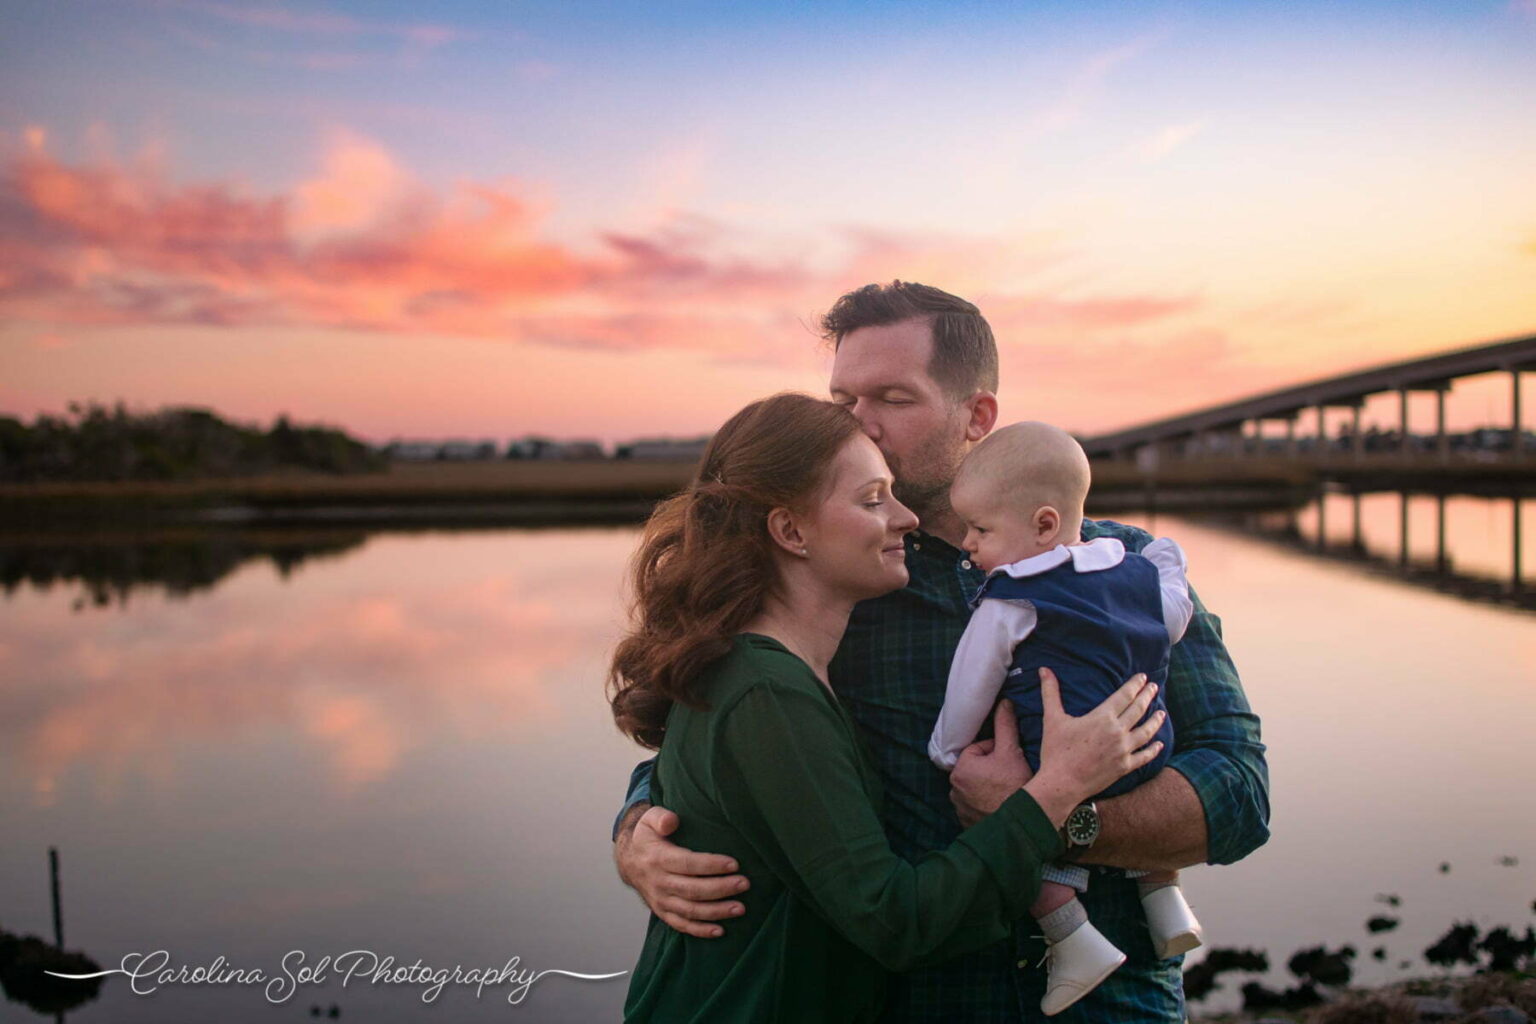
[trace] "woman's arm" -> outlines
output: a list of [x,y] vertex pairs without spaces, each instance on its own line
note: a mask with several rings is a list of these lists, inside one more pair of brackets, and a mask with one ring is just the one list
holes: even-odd
[[778,878],[844,936],[890,970],[905,970],[928,958],[943,958],[997,941],[1008,935],[1013,921],[1024,914],[1038,891],[1040,865],[1061,850],[1055,827],[1030,795],[1018,790],[993,814],[947,847],[911,864],[893,853],[862,781],[858,753],[826,696],[797,687],[764,682],[723,713],[716,770],[724,811]]
[[[757,686],[724,713],[716,769],[726,813],[787,887],[819,911],[829,923],[888,969],[900,970],[982,946],[1004,937],[1038,894],[1040,864],[1061,852],[1058,823],[1072,805],[1146,759],[1137,749],[1152,733],[1135,725],[1145,713],[1150,694],[1143,700],[1127,688],[1105,702],[1115,709],[1067,721],[1056,702],[1040,772],[1030,783],[1053,809],[1054,821],[1031,792],[1016,788],[992,814],[962,834],[952,845],[911,864],[893,854],[862,781],[857,751],[827,697],[806,688],[769,681]],[[1027,773],[1020,753],[1018,780]]]

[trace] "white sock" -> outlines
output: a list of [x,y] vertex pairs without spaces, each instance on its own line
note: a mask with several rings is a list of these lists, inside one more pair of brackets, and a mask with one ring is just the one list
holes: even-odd
[[1086,910],[1080,900],[1073,898],[1054,911],[1037,920],[1048,942],[1059,943],[1088,921]]

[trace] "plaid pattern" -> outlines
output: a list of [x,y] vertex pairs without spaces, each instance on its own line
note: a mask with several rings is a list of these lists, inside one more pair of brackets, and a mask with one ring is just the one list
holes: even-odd
[[[894,852],[911,862],[948,845],[961,831],[950,804],[948,776],[928,760],[927,743],[944,698],[949,664],[970,616],[969,601],[985,577],[957,548],[920,530],[907,536],[907,563],[912,579],[904,590],[857,605],[829,674],[833,687],[860,725],[884,786],[883,820]],[[1192,590],[1196,614],[1182,641],[1175,646],[1164,696],[1175,730],[1175,751],[1167,764],[1187,777],[1202,801],[1208,827],[1210,864],[1234,863],[1268,839],[1268,775],[1258,726],[1221,639],[1219,618],[1209,613]],[[884,1021],[944,1024],[1037,1021],[1044,984],[1043,943],[1028,918],[1021,921],[1013,939],[932,967],[893,976]],[[1088,996],[1052,1020],[1067,1024],[1184,1020],[1181,957],[1159,961],[1152,950],[1135,883],[1116,870],[1095,868],[1083,902],[1094,925],[1128,956],[1127,963]],[[1145,531],[1109,521],[1084,520],[1083,539],[1112,535],[1136,552],[1153,538]],[[644,798],[649,777],[637,769],[628,803]]]

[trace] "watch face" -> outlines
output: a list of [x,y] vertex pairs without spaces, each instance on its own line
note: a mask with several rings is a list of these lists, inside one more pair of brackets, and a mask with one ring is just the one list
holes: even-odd
[[1097,815],[1092,807],[1080,806],[1068,817],[1064,828],[1068,837],[1074,845],[1090,845],[1097,836],[1099,827]]

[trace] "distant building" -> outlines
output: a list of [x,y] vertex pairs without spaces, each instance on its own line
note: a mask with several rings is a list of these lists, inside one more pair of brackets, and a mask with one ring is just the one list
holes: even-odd
[[492,441],[473,441],[458,439],[446,441],[392,441],[380,449],[388,458],[402,461],[421,462],[442,460],[459,461],[470,461],[495,458],[497,445]]
[[693,439],[642,439],[618,447],[615,452],[615,458],[623,459],[665,461],[696,461],[701,459],[709,442],[709,436]]
[[392,459],[404,461],[432,461],[437,459],[440,446],[439,442],[417,441],[392,441],[381,449],[385,455]]
[[601,443],[591,440],[557,441],[538,437],[529,437],[509,443],[505,457],[511,459],[567,460],[584,460],[605,459],[607,455]]
[[491,441],[450,440],[442,444],[439,453],[439,459],[456,461],[468,461],[494,458],[496,453],[496,443]]

